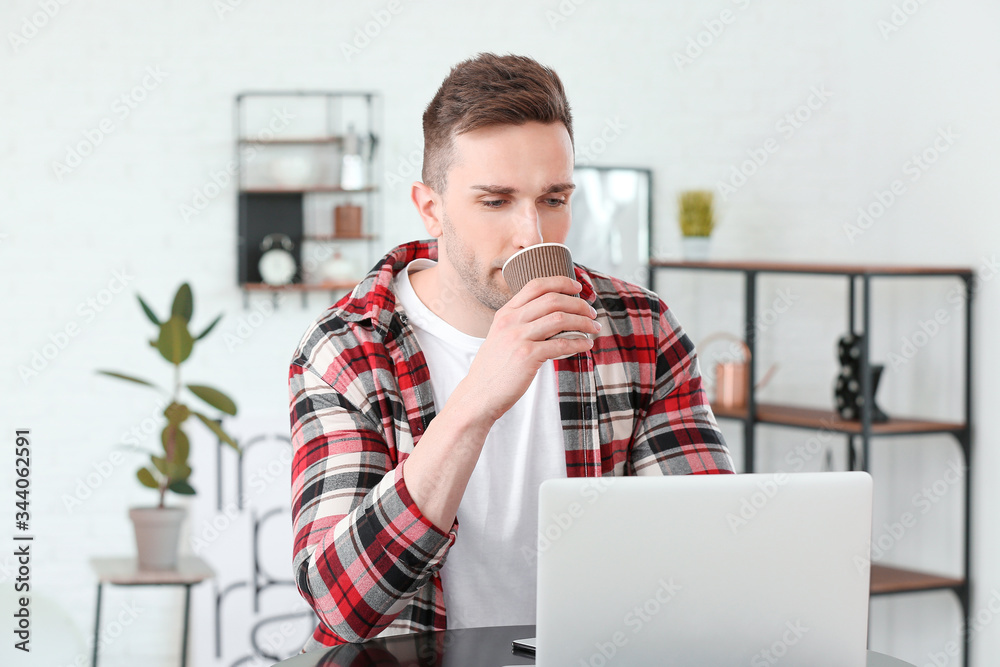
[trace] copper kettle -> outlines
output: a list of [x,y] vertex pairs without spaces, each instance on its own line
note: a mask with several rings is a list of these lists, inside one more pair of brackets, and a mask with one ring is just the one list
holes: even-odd
[[[738,346],[741,358],[736,361],[717,361],[714,371],[715,383],[715,397],[711,404],[715,407],[735,410],[746,408],[748,403],[749,381],[749,371],[751,360],[751,356],[749,348],[741,338],[726,332],[716,332],[705,337],[698,346],[699,354],[710,341],[726,339],[734,342],[734,347]],[[773,364],[754,388],[758,389],[766,384],[778,368],[778,364]]]

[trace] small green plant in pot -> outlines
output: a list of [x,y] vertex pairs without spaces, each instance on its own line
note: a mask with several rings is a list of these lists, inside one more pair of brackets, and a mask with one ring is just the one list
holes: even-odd
[[[140,468],[135,474],[142,485],[158,492],[160,501],[156,507],[133,507],[129,512],[135,528],[140,569],[160,570],[176,568],[180,527],[184,517],[184,508],[165,506],[167,491],[182,495],[192,495],[197,493],[188,480],[193,472],[189,464],[190,441],[183,427],[190,421],[199,421],[220,439],[239,451],[236,442],[211,416],[190,408],[183,402],[182,389],[186,388],[192,395],[212,408],[228,415],[236,415],[238,409],[232,399],[217,389],[201,384],[183,384],[181,380],[181,366],[191,355],[196,342],[204,339],[221,319],[219,314],[197,337],[191,334],[189,326],[193,313],[193,296],[189,284],[183,283],[174,296],[169,318],[161,320],[142,298],[137,295],[140,306],[148,318],[158,329],[158,337],[148,342],[173,368],[173,381],[170,400],[163,413],[166,422],[161,433],[162,453],[150,453],[150,464]],[[169,393],[152,382],[114,371],[99,370],[98,373]]]
[[678,197],[679,211],[679,219],[682,235],[682,253],[687,260],[703,260],[708,258],[709,239],[715,224],[715,217],[713,203],[713,192],[708,190],[691,190],[681,192]]

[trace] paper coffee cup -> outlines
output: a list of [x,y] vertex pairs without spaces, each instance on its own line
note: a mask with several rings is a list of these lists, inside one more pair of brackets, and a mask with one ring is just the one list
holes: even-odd
[[567,246],[557,243],[542,243],[522,249],[507,259],[502,269],[503,274],[512,292],[516,294],[533,278],[563,275],[575,279],[571,252]]
[[[502,268],[503,275],[512,292],[516,294],[531,280],[539,277],[566,276],[575,280],[576,278],[570,249],[562,243],[541,243],[522,249],[507,259]],[[590,339],[591,335],[580,331],[566,331],[556,334],[550,338]]]

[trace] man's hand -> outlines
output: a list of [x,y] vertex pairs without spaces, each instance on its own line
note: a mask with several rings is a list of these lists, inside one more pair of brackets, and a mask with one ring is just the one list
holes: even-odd
[[547,339],[562,331],[579,331],[595,335],[600,329],[595,312],[585,300],[577,296],[582,288],[579,282],[564,276],[535,278],[527,283],[509,302],[496,312],[488,334],[471,365],[468,375],[462,382],[460,388],[478,397],[487,418],[494,421],[509,410],[526,391],[542,364],[553,358],[584,352],[593,346],[593,339]]
[[453,391],[446,404],[428,426],[419,443],[406,460],[404,475],[407,487],[421,512],[442,532],[448,531],[454,522],[458,508],[489,432],[496,420],[511,408],[524,393],[542,364],[553,358],[586,351],[594,345],[590,339],[546,339],[562,331],[576,330],[588,333],[600,331],[596,316],[587,302],[577,296],[582,286],[573,279],[561,276],[533,279],[496,313],[486,339],[472,363],[468,374]]

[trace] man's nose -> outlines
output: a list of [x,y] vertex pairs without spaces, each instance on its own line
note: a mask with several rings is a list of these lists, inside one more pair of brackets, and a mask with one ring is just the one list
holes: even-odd
[[540,228],[540,217],[537,209],[534,203],[526,204],[523,209],[518,211],[516,223],[517,229],[515,243],[518,248],[523,248],[538,244],[543,241]]

